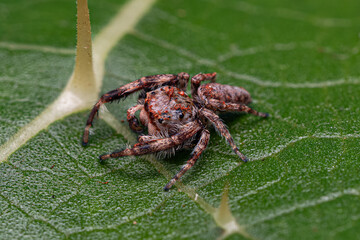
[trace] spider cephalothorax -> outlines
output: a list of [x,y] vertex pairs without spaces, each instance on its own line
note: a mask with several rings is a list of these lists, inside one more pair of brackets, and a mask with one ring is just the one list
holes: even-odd
[[[227,141],[237,155],[245,162],[247,161],[246,157],[240,152],[226,127],[216,113],[228,111],[241,112],[247,112],[262,117],[268,117],[267,113],[258,112],[247,106],[251,101],[250,94],[243,88],[215,83],[216,73],[202,74],[198,74],[191,78],[191,87],[192,99],[185,93],[190,74],[185,73],[181,73],[177,75],[165,74],[144,77],[105,94],[100,99],[93,108],[87,121],[83,137],[83,146],[87,145],[89,136],[89,130],[92,124],[94,117],[102,104],[123,98],[137,91],[143,90],[146,94],[140,94],[137,105],[127,110],[127,119],[129,123],[129,127],[136,132],[141,133],[143,130],[143,126],[147,127],[148,135],[140,135],[138,143],[131,148],[99,156],[101,161],[110,158],[114,158],[133,155],[139,155],[169,151],[173,151],[182,148],[186,148],[193,147],[195,141],[195,147],[187,163],[170,181],[163,189],[167,191],[186,171],[192,167],[205,149],[210,138],[210,134],[206,127],[210,122]],[[204,80],[210,80],[211,83],[200,85]],[[139,121],[135,113],[140,110]]]

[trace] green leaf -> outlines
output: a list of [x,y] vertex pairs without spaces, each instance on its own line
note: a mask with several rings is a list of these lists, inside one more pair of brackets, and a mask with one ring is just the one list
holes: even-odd
[[[2,2],[0,20],[0,150],[0,238],[93,239],[145,239],[214,239],[218,238],[283,239],[358,239],[360,223],[360,182],[359,131],[360,111],[358,105],[360,101],[359,1],[258,1],[216,0],[130,1],[107,0],[89,2],[94,51],[94,91],[83,97],[80,105],[75,109],[75,101],[64,96],[75,65],[76,23],[76,6],[73,1],[57,0],[45,2],[18,0]],[[107,105],[108,111],[119,119],[114,122],[106,111],[99,114],[102,119],[96,119],[89,147],[84,148],[79,144],[89,110],[79,110],[92,107],[98,90],[103,93],[143,76],[162,73],[177,73],[184,71],[193,75],[200,72],[218,72],[217,82],[244,87],[252,94],[254,109],[272,114],[269,119],[260,119],[252,115],[230,114],[221,115],[239,148],[251,161],[246,164],[238,164],[240,160],[222,138],[212,129],[210,143],[207,150],[196,164],[169,193],[163,193],[163,187],[188,159],[190,151],[180,151],[174,158],[158,160],[150,157],[130,157],[108,160],[105,165],[97,162],[100,154],[124,147],[136,138],[127,128],[125,111],[136,103],[136,97],[130,97],[120,104]],[[68,101],[69,111],[59,111],[54,120],[43,113],[54,107],[60,98]],[[37,125],[33,135],[27,135],[30,126],[39,119],[48,120],[49,126]],[[80,95],[87,84],[85,79],[78,84]],[[25,145],[16,141],[27,137]],[[116,26],[111,29],[105,34],[109,26]],[[106,59],[104,72],[102,65]]]

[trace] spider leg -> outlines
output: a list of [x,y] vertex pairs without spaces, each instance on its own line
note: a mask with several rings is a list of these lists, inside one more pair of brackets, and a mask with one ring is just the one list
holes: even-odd
[[158,137],[149,135],[143,135],[138,137],[138,142],[142,144],[145,144],[151,142],[156,141],[156,139],[160,139]]
[[216,99],[208,99],[205,104],[206,108],[212,109],[214,111],[231,111],[244,112],[248,113],[265,118],[269,116],[269,114],[268,113],[258,112],[244,104],[223,102]]
[[164,188],[165,191],[168,191],[176,181],[188,171],[196,162],[202,153],[206,148],[210,138],[210,134],[208,130],[204,129],[201,133],[200,139],[199,140],[192,153],[190,158],[187,162],[177,174],[168,182]]
[[198,89],[202,81],[210,80],[211,82],[215,82],[216,74],[216,72],[212,73],[202,74],[198,74],[196,75],[191,78],[191,93],[193,98],[199,94],[197,94],[198,90]]
[[144,130],[143,129],[140,125],[138,118],[135,115],[136,112],[142,109],[143,109],[144,106],[141,104],[137,104],[137,105],[132,107],[127,110],[127,120],[129,124],[129,127],[135,132],[140,133]]
[[235,144],[233,139],[225,125],[222,121],[218,115],[217,115],[212,111],[208,109],[204,108],[203,107],[200,111],[201,115],[202,115],[212,123],[215,128],[227,141],[232,148],[235,153],[240,157],[242,161],[247,162],[247,158],[241,153]]
[[180,73],[177,75],[169,74],[165,74],[149,76],[143,77],[133,82],[127,84],[121,87],[111,91],[103,95],[94,106],[87,120],[83,135],[82,141],[82,145],[85,146],[88,144],[89,136],[89,130],[92,125],[93,120],[101,105],[105,103],[111,102],[115,100],[118,100],[127,96],[135,92],[143,89],[150,90],[159,86],[168,84],[169,85],[177,86],[177,87],[186,89],[187,83],[189,76],[187,73]]
[[125,156],[130,156],[134,155],[134,156],[147,154],[162,151],[173,147],[181,144],[188,139],[192,137],[203,128],[202,124],[197,121],[193,121],[184,125],[182,129],[177,133],[167,138],[161,138],[153,140],[135,144],[132,148],[128,148],[124,150],[120,151],[116,151],[112,153],[108,154],[101,155],[100,158],[101,161],[105,160],[109,158],[115,158]]

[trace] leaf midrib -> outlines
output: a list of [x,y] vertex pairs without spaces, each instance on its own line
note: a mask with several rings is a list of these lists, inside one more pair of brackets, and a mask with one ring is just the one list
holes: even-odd
[[[22,128],[4,144],[0,148],[0,163],[6,161],[9,156],[29,140],[41,131],[45,129],[54,122],[67,116],[85,109],[89,109],[96,100],[102,84],[104,73],[104,69],[105,61],[110,51],[121,38],[125,36],[128,32],[132,30],[139,21],[146,13],[155,2],[155,0],[132,0],[122,7],[108,25],[103,28],[95,38],[93,46],[95,82],[92,91],[93,94],[90,94],[81,88],[74,86],[75,82],[76,69],[69,79],[67,86],[57,99],[44,110],[39,116]],[[40,51],[48,51],[48,48],[40,47]],[[20,48],[33,47],[28,45],[27,46],[19,45]],[[50,51],[64,51],[61,49],[55,50],[51,47]],[[6,47],[16,47],[13,44]],[[81,61],[85,62],[88,60],[84,59]],[[83,81],[89,81],[87,78]],[[89,82],[83,84],[86,86]],[[82,95],[82,98],[77,97]]]

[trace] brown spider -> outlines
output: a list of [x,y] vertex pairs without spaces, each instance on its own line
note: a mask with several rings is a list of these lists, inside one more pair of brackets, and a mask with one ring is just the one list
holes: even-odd
[[[82,143],[84,147],[88,144],[89,136],[89,130],[92,125],[94,117],[102,104],[123,98],[139,90],[143,90],[143,94],[140,94],[137,105],[128,109],[127,114],[127,119],[130,128],[134,131],[139,133],[143,131],[143,127],[139,125],[139,121],[135,114],[137,111],[141,110],[139,118],[142,125],[147,127],[148,131],[148,135],[141,135],[138,140],[139,142],[132,147],[124,150],[102,155],[100,157],[101,162],[109,158],[115,158],[124,156],[149,154],[150,153],[169,151],[170,153],[182,148],[188,148],[192,147],[197,143],[188,161],[183,167],[169,182],[163,189],[167,192],[177,180],[188,170],[193,166],[202,153],[206,148],[210,138],[210,134],[206,127],[210,121],[215,128],[227,141],[237,155],[245,162],[247,161],[246,157],[242,154],[236,146],[232,137],[224,124],[215,112],[233,111],[250,113],[262,117],[268,117],[267,113],[258,112],[247,106],[251,101],[250,94],[243,88],[215,83],[216,73],[198,74],[191,78],[191,89],[192,99],[185,93],[189,78],[189,74],[183,72],[176,75],[170,74],[166,74],[143,77],[137,80],[105,94],[100,99],[94,106],[87,121],[83,136]],[[211,83],[200,85],[204,80],[210,80]]]

